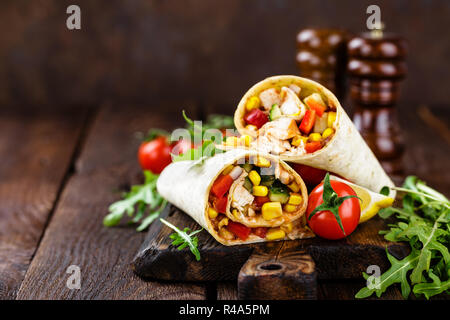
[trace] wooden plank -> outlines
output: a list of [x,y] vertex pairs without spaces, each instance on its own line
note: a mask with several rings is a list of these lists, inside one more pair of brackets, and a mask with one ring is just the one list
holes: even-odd
[[238,298],[237,284],[234,282],[228,281],[230,282],[219,282],[217,285],[217,300],[237,300]]
[[[159,222],[154,223],[150,228],[145,240],[133,262],[133,267],[138,276],[164,280],[187,281],[208,281],[235,280],[244,265],[256,249],[263,253],[278,252],[277,250],[282,247],[284,252],[304,251],[310,255],[314,260],[318,278],[324,279],[347,278],[360,278],[362,273],[370,265],[374,264],[379,265],[382,270],[386,270],[389,265],[385,252],[386,246],[394,256],[401,258],[409,252],[409,248],[402,243],[390,243],[377,233],[380,229],[386,228],[385,222],[379,218],[375,218],[370,221],[359,226],[357,231],[344,240],[333,241],[319,238],[280,242],[273,242],[236,246],[223,246],[205,231],[199,234],[199,249],[202,257],[201,261],[196,261],[193,255],[187,250],[180,251],[170,245],[171,241],[167,236],[172,232]],[[162,215],[175,225],[181,227],[188,227],[194,230],[199,228],[195,221],[178,209],[174,207]]]
[[[101,221],[107,212],[108,205],[120,197],[120,192],[131,184],[139,182],[142,178],[136,159],[136,153],[139,143],[134,134],[138,131],[145,131],[151,127],[170,128],[184,123],[179,113],[171,114],[165,105],[159,105],[156,113],[154,108],[106,107],[102,108],[95,122],[76,166],[75,174],[70,178],[38,250],[18,294],[18,299],[204,299],[206,294],[205,286],[192,284],[168,284],[144,281],[136,277],[131,270],[130,262],[146,234],[135,232],[135,226],[128,226],[124,223],[120,228],[104,228]],[[81,275],[81,289],[70,289],[65,285],[70,275],[65,272],[70,265],[79,266]]]
[[14,299],[41,238],[44,228],[53,208],[65,176],[69,169],[86,117],[86,108],[69,109],[63,112],[56,109],[52,111],[35,108],[22,108],[18,109],[0,109],[0,129],[2,133],[0,137],[0,245],[0,299]]
[[[450,171],[446,168],[450,157],[450,145],[437,126],[430,122],[425,122],[422,114],[419,118],[419,115],[424,112],[416,107],[412,107],[410,112],[402,113],[402,117],[398,117],[403,131],[406,149],[404,159],[405,175],[415,175],[424,180],[431,186],[437,189],[448,196],[450,196]],[[430,112],[436,115],[441,122],[448,125],[450,118],[450,108],[430,108]]]

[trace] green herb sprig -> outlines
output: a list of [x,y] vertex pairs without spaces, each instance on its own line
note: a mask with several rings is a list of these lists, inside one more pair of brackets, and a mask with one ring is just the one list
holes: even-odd
[[[399,261],[387,252],[387,256],[391,264],[390,268],[380,276],[378,286],[371,289],[367,287],[363,288],[356,294],[355,298],[365,298],[370,296],[374,293],[379,297],[385,292],[387,288],[396,283],[401,283],[402,296],[407,299],[412,291],[417,296],[423,295],[428,299],[433,296],[445,292],[450,294],[450,255],[448,249],[450,245],[450,202],[444,195],[426,185],[423,181],[414,176],[408,176],[401,188],[390,188],[405,193],[402,200],[402,208],[391,207],[383,209],[378,213],[384,220],[394,215],[397,219],[396,224],[389,224],[390,230],[380,231],[387,240],[395,242],[400,241],[410,242],[411,254]],[[369,275],[363,274],[366,279]]]
[[[172,161],[175,162],[189,160],[194,160],[201,164],[206,159],[213,156],[218,153],[224,152],[216,147],[217,140],[209,139],[205,139],[205,134],[206,130],[211,129],[219,129],[219,128],[207,123],[199,126],[191,119],[187,116],[184,110],[182,111],[183,117],[187,123],[189,128],[190,133],[192,139],[196,134],[200,134],[202,139],[202,145],[195,148],[192,148],[182,154],[172,156]],[[221,124],[229,124],[225,116],[215,115],[214,120],[214,125]]]
[[[141,231],[145,230],[153,221],[157,219],[160,214],[167,204],[166,200],[160,196],[156,189],[156,185],[159,175],[154,174],[149,171],[144,171],[145,181],[143,185],[135,185],[131,187],[131,190],[123,195],[123,199],[114,203],[109,206],[109,213],[103,220],[103,224],[108,227],[110,227],[118,225],[125,214],[127,214],[131,218],[130,223],[140,223],[136,230]],[[148,216],[144,218],[147,211],[149,212]]]
[[178,246],[177,250],[182,250],[189,246],[190,250],[195,256],[197,261],[199,261],[201,257],[200,258],[200,253],[198,249],[198,239],[195,235],[203,230],[203,229],[196,230],[191,232],[190,228],[185,228],[181,230],[172,224],[160,217],[160,221],[170,228],[176,232],[170,235],[170,238],[173,240],[172,243],[173,246]]

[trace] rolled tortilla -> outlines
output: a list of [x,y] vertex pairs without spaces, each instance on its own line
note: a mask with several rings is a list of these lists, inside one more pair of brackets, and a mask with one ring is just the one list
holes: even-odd
[[[206,159],[203,164],[199,164],[194,161],[184,161],[172,163],[164,169],[157,181],[157,189],[160,195],[190,216],[213,236],[216,240],[225,245],[235,245],[268,241],[251,233],[247,240],[243,241],[239,239],[229,240],[222,238],[214,228],[208,216],[209,197],[211,186],[216,179],[227,166],[247,156],[255,156],[259,155],[271,160],[277,162],[294,177],[300,187],[300,192],[304,200],[299,210],[288,216],[287,220],[295,222],[293,231],[288,233],[286,239],[299,239],[313,236],[312,232],[305,228],[305,221],[304,216],[307,206],[307,200],[308,196],[306,187],[298,174],[284,162],[273,156],[269,155],[262,155],[258,152],[241,149],[236,149],[223,153],[219,154],[213,157]],[[232,215],[229,211],[232,193],[230,190],[226,216],[235,221],[251,226],[259,226],[251,221],[240,220]],[[278,226],[280,221],[274,221],[273,226]],[[230,189],[238,183],[235,181]]]
[[[300,95],[302,99],[313,93],[319,93],[328,105],[336,107],[335,133],[329,142],[321,149],[313,153],[299,154],[294,154],[288,151],[278,154],[280,158],[285,161],[304,164],[313,167],[329,171],[339,175],[357,184],[367,188],[375,192],[379,192],[383,186],[394,186],[394,184],[388,176],[371,150],[365,142],[358,131],[333,93],[318,83],[308,79],[289,75],[283,75],[270,77],[256,84],[248,90],[239,103],[234,116],[234,122],[236,127],[240,134],[250,135],[256,138],[257,132],[245,128],[244,118],[246,110],[245,106],[248,99],[253,96],[257,96],[261,92],[269,88],[287,86],[294,84],[301,88]],[[391,190],[390,196],[395,198],[395,191]]]

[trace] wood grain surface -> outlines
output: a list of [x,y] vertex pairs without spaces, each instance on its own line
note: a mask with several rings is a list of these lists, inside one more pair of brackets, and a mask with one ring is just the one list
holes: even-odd
[[[135,231],[135,226],[128,226],[124,223],[118,228],[105,228],[101,222],[107,211],[108,205],[120,197],[120,192],[142,179],[136,159],[136,152],[139,142],[134,133],[153,127],[170,128],[183,122],[179,114],[166,113],[164,105],[160,105],[161,111],[155,114],[147,109],[119,108],[103,107],[94,122],[82,152],[76,163],[74,175],[70,177],[40,246],[18,293],[18,299],[205,299],[205,285],[147,282],[136,277],[131,270],[130,261],[144,238],[144,234]],[[67,289],[66,282],[70,275],[65,272],[70,265],[80,266],[81,275],[81,289]]]
[[[207,281],[236,280],[242,267],[253,254],[273,255],[274,260],[279,254],[288,254],[298,251],[304,252],[310,255],[315,263],[315,270],[319,279],[341,279],[360,278],[362,273],[370,265],[378,265],[382,270],[386,270],[389,266],[385,251],[387,246],[390,253],[401,259],[409,253],[409,247],[402,243],[392,243],[385,240],[377,231],[386,228],[386,222],[379,218],[375,218],[357,227],[357,231],[345,239],[336,241],[317,238],[292,241],[271,242],[238,246],[223,246],[205,231],[199,234],[199,248],[202,259],[197,262],[188,249],[180,251],[171,245],[171,240],[168,236],[172,231],[158,221],[151,225],[145,240],[133,262],[133,268],[140,277],[165,280],[186,281]],[[172,205],[162,216],[172,223],[180,228],[188,227],[194,230],[199,228],[196,222],[187,215]]]
[[[109,229],[103,227],[101,222],[109,204],[120,198],[120,193],[142,179],[135,155],[139,143],[133,133],[153,127],[172,128],[183,123],[179,113],[182,103],[170,103],[167,107],[163,105],[142,108],[128,107],[116,108],[105,106],[95,116],[91,126],[85,127],[86,114],[54,111],[47,112],[30,109],[15,111],[0,110],[0,155],[2,159],[0,167],[0,272],[0,298],[37,299],[201,299],[209,298],[237,299],[236,281],[214,282],[207,285],[200,283],[163,283],[140,279],[133,274],[130,263],[145,237],[144,233],[138,233],[124,222],[120,227]],[[450,114],[447,107],[430,110],[442,125],[419,117],[415,105],[411,105],[409,111],[399,116],[406,142],[405,168],[407,174],[414,173],[444,193],[450,196],[450,174],[446,168],[450,157],[450,145],[446,139]],[[319,280],[318,299],[352,299],[364,281]],[[72,263],[81,267],[81,290],[69,290],[65,285],[69,275],[66,270]],[[398,287],[392,287],[382,298],[400,299]],[[369,236],[360,225],[360,236]],[[207,111],[189,114],[206,115]]]
[[0,222],[0,299],[14,299],[41,238],[45,227],[62,187],[80,138],[86,114],[86,109],[69,109],[64,112],[56,111],[37,110],[30,108],[10,110],[0,109]]

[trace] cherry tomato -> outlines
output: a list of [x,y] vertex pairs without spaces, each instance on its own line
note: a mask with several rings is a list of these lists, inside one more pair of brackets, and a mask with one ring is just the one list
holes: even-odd
[[308,166],[302,164],[292,163],[291,166],[301,177],[308,186],[316,186],[320,183],[321,183],[324,178],[327,171],[320,169]]
[[244,117],[244,119],[247,124],[255,125],[258,129],[263,126],[267,121],[268,123],[268,116],[262,111],[258,109],[254,109],[247,113]]
[[265,238],[266,236],[266,235],[268,228],[264,227],[255,227],[257,228],[253,228],[252,231],[254,234],[261,238]]
[[227,193],[231,186],[233,182],[234,181],[230,175],[220,175],[216,180],[211,188],[211,191],[216,197],[221,198]]
[[246,240],[248,237],[251,231],[252,230],[248,227],[240,223],[234,222],[230,220],[227,226],[228,230],[234,234],[242,240]]
[[[308,200],[307,215],[308,224],[315,234],[323,238],[335,240],[336,239],[340,239],[351,234],[355,229],[359,223],[361,210],[358,198],[350,198],[345,200],[340,206],[338,211],[345,231],[345,236],[342,231],[333,213],[329,211],[323,211],[317,212],[309,221],[309,216],[314,209],[323,203],[323,183],[320,183],[311,193]],[[335,181],[330,181],[332,187],[339,197],[351,195],[357,196],[352,188],[343,182]]]
[[177,155],[184,154],[184,153],[192,148],[193,148],[193,143],[192,143],[188,140],[184,139],[180,139],[180,140],[173,143],[172,142],[171,149],[171,153],[175,155]]
[[171,163],[171,148],[167,141],[167,137],[161,136],[150,141],[146,141],[141,144],[138,151],[138,159],[141,166],[143,170],[149,170],[155,174],[161,173],[164,168]]

